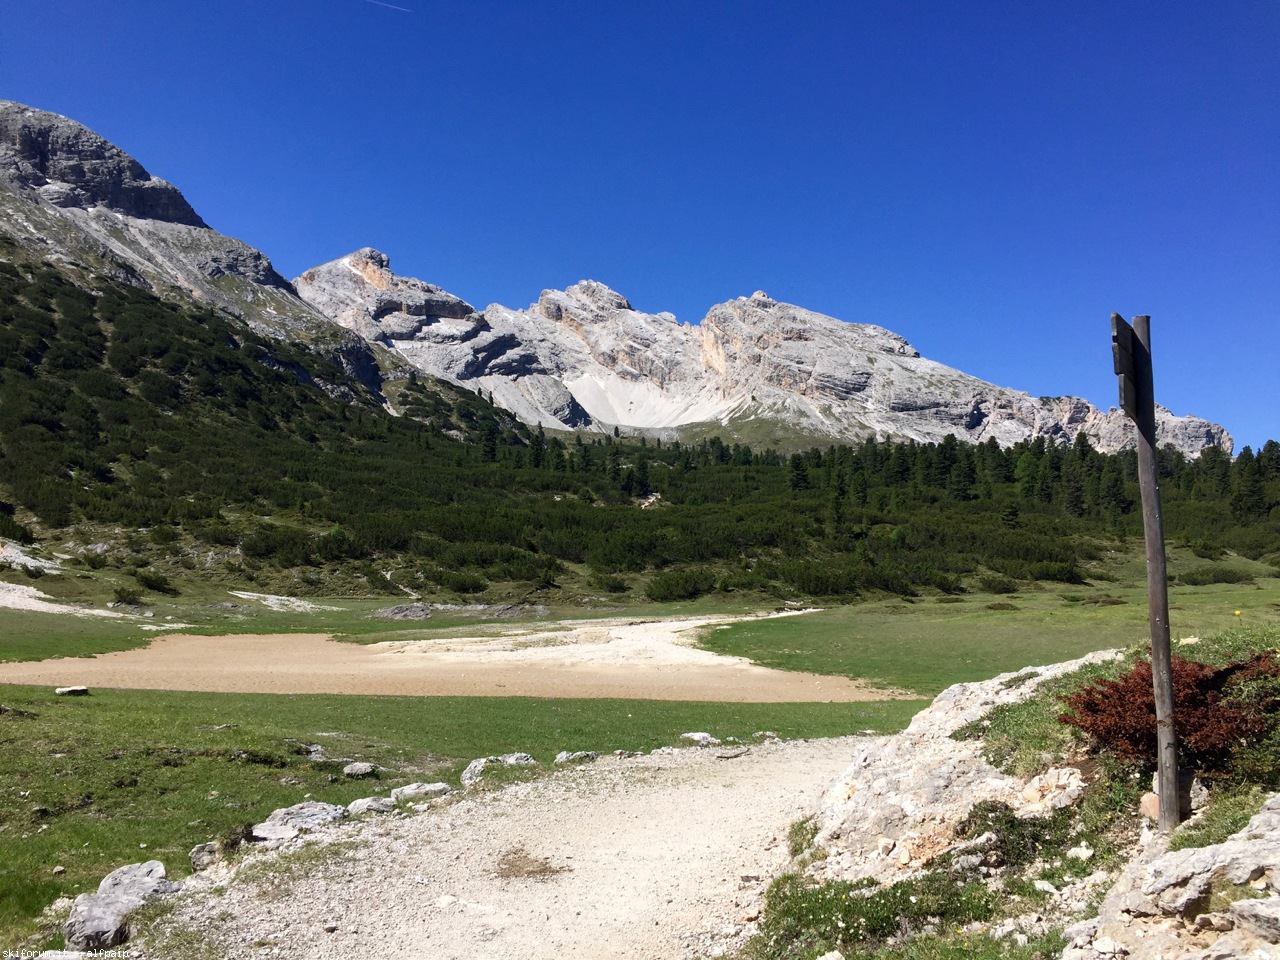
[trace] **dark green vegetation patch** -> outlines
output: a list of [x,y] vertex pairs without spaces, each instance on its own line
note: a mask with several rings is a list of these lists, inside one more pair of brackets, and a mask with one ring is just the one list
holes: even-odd
[[[1102,456],[1083,439],[1063,447],[1040,438],[1013,446],[872,442],[786,454],[708,439],[693,445],[602,436],[549,436],[520,424],[480,396],[416,375],[395,374],[383,383],[339,344],[315,347],[264,340],[224,314],[174,305],[100,277],[86,280],[30,259],[0,238],[0,254],[11,260],[0,273],[0,537],[66,539],[69,526],[106,541],[107,549],[81,554],[85,567],[125,572],[142,595],[182,593],[185,578],[261,585],[298,594],[433,594],[576,601],[589,596],[667,602],[718,593],[761,599],[813,598],[844,601],[866,595],[1008,594],[1033,583],[1079,584],[1108,575],[1109,549],[1140,532],[1134,455]],[[1219,583],[1270,575],[1280,546],[1280,526],[1270,514],[1280,499],[1280,444],[1230,460],[1214,448],[1192,463],[1170,449],[1159,454],[1167,531],[1212,563],[1182,572],[1182,583]]]

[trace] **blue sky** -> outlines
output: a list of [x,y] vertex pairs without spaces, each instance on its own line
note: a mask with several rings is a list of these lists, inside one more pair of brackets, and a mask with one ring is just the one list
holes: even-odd
[[476,304],[528,305],[543,290],[592,277],[626,294],[637,308],[697,322],[711,305],[761,288],[777,299],[902,333],[926,356],[1031,395],[1078,394],[1105,408],[1116,403],[1107,328],[1110,312],[1151,314],[1159,402],[1225,424],[1241,446],[1280,436],[1280,2],[1017,2],[671,3],[312,0],[305,2],[0,2],[0,96],[71,116],[106,136],[181,189],[209,224],[264,250],[287,277],[367,244],[388,253],[397,272],[436,283]]

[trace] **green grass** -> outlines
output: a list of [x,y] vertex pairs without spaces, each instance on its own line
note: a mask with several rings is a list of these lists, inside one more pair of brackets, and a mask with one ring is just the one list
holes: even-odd
[[[1148,640],[1146,588],[1109,584],[1106,592],[1092,586],[1018,593],[1016,610],[988,610],[989,595],[972,595],[962,603],[945,604],[884,600],[831,609],[799,616],[746,622],[704,631],[700,645],[715,652],[744,656],[769,667],[861,678],[933,696],[955,682],[978,680],[1031,665],[1056,663],[1104,648],[1125,648]],[[1243,624],[1280,625],[1280,581],[1264,578],[1257,586],[1221,585],[1175,588],[1170,591],[1171,622],[1176,637],[1204,634]],[[1092,602],[1104,597],[1124,599],[1126,603]]]
[[1180,826],[1171,837],[1170,850],[1209,846],[1222,842],[1245,827],[1253,816],[1258,813],[1268,794],[1256,786],[1250,786],[1211,797],[1209,805],[1194,819]]
[[[273,809],[309,798],[339,804],[416,780],[456,781],[463,765],[475,757],[524,749],[547,767],[558,750],[645,750],[675,742],[690,729],[747,740],[754,731],[771,728],[785,737],[823,737],[863,730],[899,730],[922,704],[916,700],[841,704],[730,704],[601,700],[251,695],[101,690],[86,698],[58,698],[47,688],[0,686],[0,796],[0,949],[18,946],[33,932],[35,916],[56,897],[88,891],[113,867],[153,857],[164,861],[174,876],[185,873],[189,848],[262,819]],[[311,760],[302,747],[319,743],[329,757],[370,760],[387,768],[378,782],[345,780],[339,763]]]

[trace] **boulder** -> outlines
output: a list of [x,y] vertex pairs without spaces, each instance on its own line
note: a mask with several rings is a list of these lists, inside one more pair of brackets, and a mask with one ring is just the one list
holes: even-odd
[[188,854],[193,871],[200,872],[206,869],[222,859],[222,845],[217,842],[209,842],[195,846]]
[[288,840],[338,821],[348,816],[347,808],[341,806],[314,801],[306,801],[287,808],[276,809],[263,823],[252,826],[251,839],[264,841]]
[[1051,769],[1033,779],[1022,789],[1020,798],[1025,805],[1019,811],[1019,815],[1024,817],[1041,816],[1071,805],[1083,795],[1085,786],[1080,770],[1073,767]]
[[82,894],[75,899],[64,927],[66,944],[73,949],[89,951],[106,949],[124,942],[128,938],[127,917],[150,899],[178,891],[180,884],[167,880],[165,866],[159,861],[152,860],[119,868],[106,876],[95,894]]
[[690,741],[694,743],[698,746],[703,747],[719,745],[721,741],[715,738],[708,733],[704,732],[689,732],[681,735],[681,739]]
[[360,761],[347,764],[343,769],[343,774],[348,777],[353,778],[365,778],[373,776],[377,774],[379,768],[374,764],[367,762]]
[[392,812],[395,808],[395,801],[386,797],[368,797],[355,800],[346,806],[351,815],[356,816],[368,813],[385,813]]
[[391,799],[396,803],[417,800],[433,799],[446,796],[452,791],[448,784],[441,782],[435,783],[413,783],[391,790]]
[[558,765],[591,762],[597,760],[599,756],[598,752],[590,751],[577,751],[573,752],[565,751],[561,751],[555,756],[554,763]]
[[523,752],[514,752],[498,756],[493,756],[478,758],[469,763],[461,776],[461,782],[464,787],[469,787],[479,782],[485,770],[491,766],[537,766],[537,761],[530,755]]

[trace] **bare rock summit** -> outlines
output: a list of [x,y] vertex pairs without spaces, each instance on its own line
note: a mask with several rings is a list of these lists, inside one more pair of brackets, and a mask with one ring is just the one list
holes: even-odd
[[[318,311],[363,336],[388,347],[421,371],[491,397],[526,423],[561,429],[623,430],[662,437],[693,439],[715,433],[781,449],[874,437],[936,442],[951,434],[974,444],[992,439],[1004,446],[1039,436],[1067,443],[1084,432],[1101,451],[1116,451],[1134,444],[1134,430],[1122,411],[1102,411],[1077,397],[1039,398],[997,386],[923,357],[905,338],[879,325],[848,322],[774,300],[762,291],[712,307],[699,324],[680,323],[672,314],[636,311],[625,296],[596,281],[584,280],[563,290],[546,290],[523,311],[492,303],[481,312],[430,283],[395,276],[385,255],[366,248],[306,272],[295,281],[299,294]],[[1194,456],[1210,445],[1231,451],[1232,439],[1221,426],[1158,410],[1158,439]]]
[[44,256],[74,266],[85,266],[121,281],[179,299],[192,299],[236,314],[267,333],[332,329],[326,318],[304,303],[261,251],[209,228],[175,186],[151,174],[129,154],[75,120],[7,100],[0,100],[0,230]]

